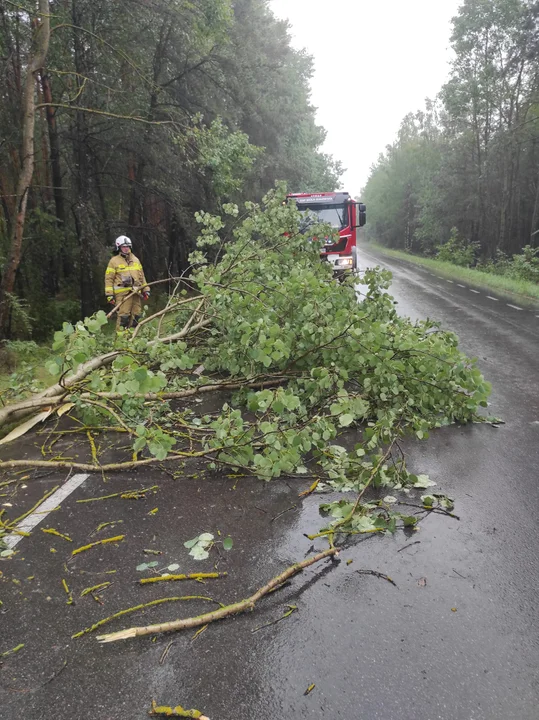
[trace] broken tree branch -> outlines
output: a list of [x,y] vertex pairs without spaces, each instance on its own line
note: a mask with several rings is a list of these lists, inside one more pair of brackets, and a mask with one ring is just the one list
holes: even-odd
[[250,597],[239,602],[223,607],[218,610],[194,617],[158,624],[141,627],[135,627],[117,632],[96,637],[102,643],[106,643],[165,632],[178,631],[200,626],[254,609],[256,603],[263,597],[271,592],[277,587],[306,568],[330,557],[338,555],[339,549],[332,547],[308,559],[293,565],[271,580]]

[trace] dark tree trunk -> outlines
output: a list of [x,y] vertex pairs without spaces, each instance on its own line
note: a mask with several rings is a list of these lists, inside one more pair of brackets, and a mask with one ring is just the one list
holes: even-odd
[[64,197],[62,185],[62,177],[60,155],[60,148],[54,107],[52,107],[53,99],[49,76],[45,73],[41,73],[41,83],[45,107],[48,131],[50,151],[50,159],[54,200],[55,204],[57,224],[60,228],[65,229],[66,218]]
[[33,46],[29,57],[24,91],[23,108],[22,151],[22,165],[19,176],[16,195],[16,214],[14,220],[8,257],[3,269],[2,279],[0,285],[0,333],[6,334],[8,323],[10,306],[9,297],[13,293],[17,271],[19,267],[22,255],[22,248],[28,198],[34,170],[35,98],[35,86],[37,74],[45,63],[50,37],[50,29],[49,6],[48,0],[40,0],[39,5],[40,20],[36,21],[33,38]]
[[[79,253],[79,274],[81,314],[83,318],[94,313],[95,306],[94,298],[93,267],[91,252],[92,226],[92,214],[90,208],[90,168],[88,142],[89,133],[86,115],[84,111],[80,110],[75,113],[72,129],[73,147],[74,175],[76,198],[73,208]],[[72,0],[73,34],[74,61],[77,74],[78,91],[82,92],[81,78],[88,75],[88,71],[83,42],[78,27],[83,26],[83,20],[80,14],[77,0]]]

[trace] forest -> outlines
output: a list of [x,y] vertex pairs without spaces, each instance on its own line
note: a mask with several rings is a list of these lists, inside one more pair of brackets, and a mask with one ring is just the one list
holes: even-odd
[[388,146],[373,167],[363,197],[369,208],[369,234],[384,245],[455,262],[462,265],[475,265],[493,272],[515,272],[524,279],[539,281],[539,2],[535,0],[464,0],[453,22],[451,41],[453,53],[449,78],[436,98],[427,100],[425,108],[403,119],[395,142]]
[[257,201],[280,179],[294,190],[333,190],[342,171],[340,164],[320,151],[326,132],[316,124],[309,88],[313,59],[292,47],[285,22],[275,19],[266,0],[19,0],[0,0],[0,335],[5,338],[47,339],[64,322],[74,322],[104,306],[103,275],[117,235],[128,234],[150,282],[185,272],[199,231],[194,216],[197,211],[219,212],[224,204],[242,199]]

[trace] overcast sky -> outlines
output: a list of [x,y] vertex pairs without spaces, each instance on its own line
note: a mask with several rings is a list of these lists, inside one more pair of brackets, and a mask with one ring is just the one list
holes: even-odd
[[270,0],[270,6],[276,16],[290,21],[293,46],[304,48],[315,58],[315,72],[312,82],[312,104],[318,108],[317,122],[329,132],[323,150],[342,162],[347,170],[342,180],[344,189],[357,196],[368,177],[370,167],[387,144],[393,141],[401,121],[405,114],[423,108],[425,97],[435,97],[449,73],[451,20],[463,0]]

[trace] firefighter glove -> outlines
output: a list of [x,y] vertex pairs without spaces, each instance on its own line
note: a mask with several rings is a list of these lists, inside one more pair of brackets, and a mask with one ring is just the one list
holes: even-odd
[[108,296],[107,298],[107,302],[112,305],[115,305],[115,298],[112,296]]
[[150,296],[150,292],[148,291],[144,292],[143,292],[142,296],[145,301],[147,301],[148,300]]

